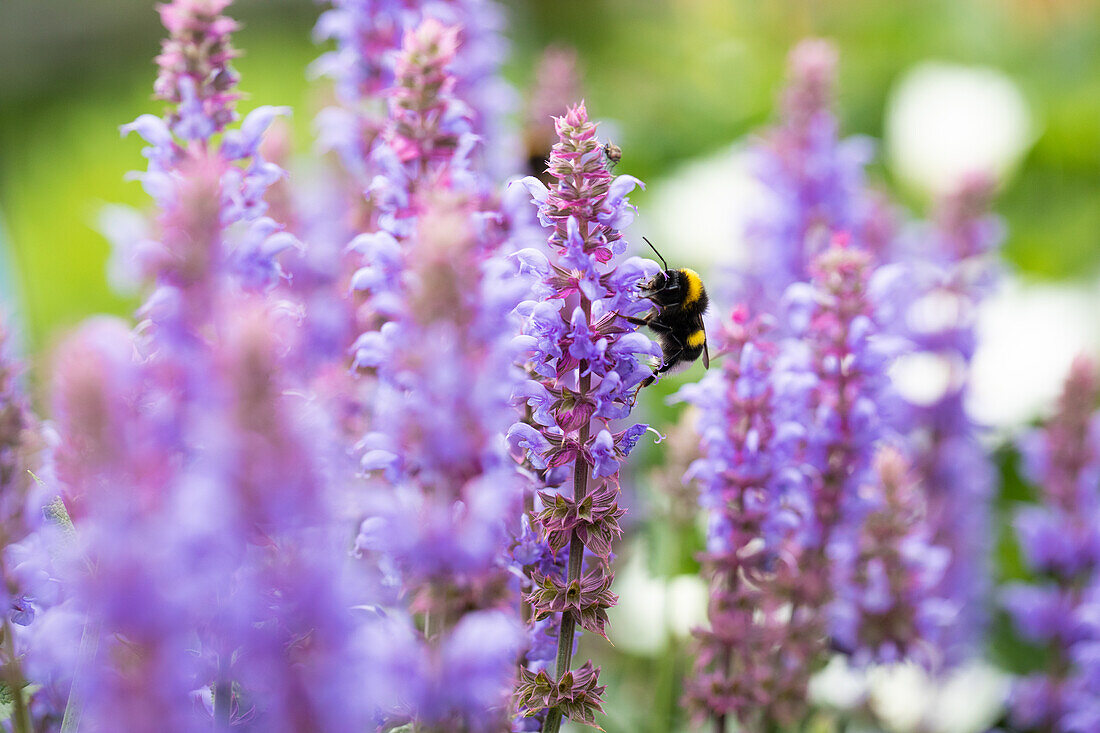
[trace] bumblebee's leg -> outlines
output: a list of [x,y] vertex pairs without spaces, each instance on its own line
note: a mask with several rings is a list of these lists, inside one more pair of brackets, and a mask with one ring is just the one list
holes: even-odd
[[673,339],[679,347],[679,350],[674,354],[668,360],[662,359],[662,364],[658,369],[654,370],[654,373],[640,382],[634,394],[631,405],[632,407],[642,389],[651,385],[656,381],[657,375],[665,372],[680,360],[678,359],[683,353],[685,349],[681,342],[673,336]]
[[671,355],[668,359],[662,358],[662,366],[658,369],[656,373],[662,373],[668,370],[672,365],[676,364],[687,349],[686,344],[677,337],[670,327],[666,332],[671,340],[676,345],[678,350]]
[[634,394],[631,405],[632,407],[642,389],[651,385],[656,381],[656,375],[664,372],[677,362],[677,358],[685,351],[686,346],[680,339],[676,337],[672,328],[662,323],[654,322],[656,311],[650,311],[644,319],[624,315],[616,312],[618,316],[635,325],[646,326],[656,332],[667,334],[677,345],[678,350],[672,359],[666,361],[662,356],[662,365],[654,371],[653,375],[641,381]]
[[634,392],[631,399],[630,407],[633,408],[637,400],[642,389],[651,385],[656,380],[656,376],[650,376],[639,383]]
[[660,329],[654,330],[660,330],[668,334],[672,341],[677,345],[678,349],[670,358],[666,359],[662,356],[662,362],[660,366],[653,371],[653,375],[643,380],[639,385],[635,395],[635,401],[637,398],[637,394],[644,388],[649,386],[656,381],[657,375],[665,372],[678,362],[680,357],[686,349],[685,345],[673,334],[672,329],[662,325]]
[[656,332],[667,333],[672,334],[674,330],[670,327],[660,323],[652,321],[646,324],[650,329]]
[[[681,344],[680,349],[668,359],[663,361],[662,366],[657,370],[656,374],[664,373],[674,365],[679,362],[680,358],[685,350]],[[679,344],[678,339],[677,342]]]
[[657,313],[651,309],[644,318],[629,316],[622,314],[616,311],[614,314],[634,325],[639,326],[646,326],[654,329],[655,330],[662,330],[664,326],[657,326],[652,321],[656,314]]

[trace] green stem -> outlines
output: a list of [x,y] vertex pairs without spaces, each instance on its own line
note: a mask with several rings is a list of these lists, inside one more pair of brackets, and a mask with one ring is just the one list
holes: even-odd
[[3,624],[4,641],[8,658],[5,671],[6,680],[11,690],[15,733],[31,733],[30,719],[23,693],[25,682],[18,665],[13,636],[13,631],[9,620],[5,618]]
[[[571,668],[575,622],[571,614],[564,613],[561,619],[558,642],[556,666],[556,677],[560,679]],[[567,585],[580,578],[584,551],[583,543],[575,531],[570,537]],[[579,503],[587,496],[587,484],[590,467],[583,455],[577,455],[574,467],[574,502]],[[560,708],[550,708],[541,733],[557,733],[561,725],[562,713]],[[583,397],[590,390],[591,374],[578,377],[578,394]],[[587,445],[591,425],[587,423],[580,428],[578,439],[581,446]],[[587,322],[591,320],[591,303],[582,296],[581,303]],[[583,360],[578,367],[582,373],[587,365]]]

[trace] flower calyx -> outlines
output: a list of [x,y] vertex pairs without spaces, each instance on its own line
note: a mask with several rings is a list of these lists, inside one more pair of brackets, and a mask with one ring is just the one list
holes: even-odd
[[608,619],[606,610],[617,603],[617,596],[609,590],[613,578],[606,574],[601,566],[572,581],[534,573],[535,588],[527,597],[535,612],[536,621],[556,613],[567,613],[584,629],[597,634],[609,642],[605,630]]
[[557,708],[571,720],[599,730],[603,730],[595,721],[595,712],[603,713],[602,696],[606,688],[598,683],[600,669],[588,661],[581,668],[566,671],[558,680],[552,679],[544,669],[536,673],[520,668],[520,680],[517,686],[516,699],[519,707],[526,710],[526,716],[532,716],[546,708]]
[[539,513],[538,519],[546,534],[548,545],[556,553],[569,544],[571,533],[575,531],[585,547],[600,558],[605,564],[609,562],[612,541],[622,537],[618,519],[626,513],[617,503],[618,491],[612,482],[606,482],[583,498],[579,503],[568,497],[548,492],[540,492],[540,496],[546,508]]

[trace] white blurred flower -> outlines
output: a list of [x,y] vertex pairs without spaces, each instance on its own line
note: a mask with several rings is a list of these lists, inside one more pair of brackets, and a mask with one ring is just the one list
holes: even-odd
[[870,705],[877,718],[891,730],[900,733],[910,733],[918,730],[935,692],[933,684],[919,667],[909,663],[872,668],[868,673],[867,678],[870,688]]
[[682,575],[672,578],[667,585],[667,591],[669,595],[669,612],[668,625],[673,634],[682,639],[690,636],[692,629],[702,626],[706,623],[708,588],[704,580],[699,575]]
[[999,716],[1009,692],[1009,678],[1003,673],[984,663],[974,663],[958,669],[939,687],[933,705],[929,706],[928,729],[937,733],[977,733],[987,730]]
[[636,544],[626,565],[617,568],[613,588],[619,597],[618,604],[609,611],[609,638],[615,646],[635,654],[646,656],[656,656],[664,651],[668,640],[668,631],[666,625],[666,584],[648,572],[642,548]]
[[900,177],[932,194],[943,194],[954,190],[968,173],[986,173],[1003,180],[1034,141],[1033,124],[1023,95],[1011,79],[996,69],[928,62],[919,65],[907,73],[891,94],[886,109],[885,134],[887,156],[891,166]]
[[111,244],[111,251],[107,265],[107,276],[109,284],[115,292],[125,295],[133,295],[138,292],[143,275],[140,263],[143,252],[156,248],[150,229],[150,223],[145,214],[132,207],[119,204],[103,204],[96,215],[94,228],[102,234]]
[[981,660],[968,663],[937,679],[915,664],[903,663],[861,669],[850,667],[843,657],[837,656],[811,680],[810,696],[815,703],[843,711],[855,712],[857,721],[861,716],[858,710],[870,711],[874,719],[861,721],[869,726],[874,724],[891,733],[979,733],[988,729],[1002,712],[1009,688],[1009,677]]
[[619,596],[619,603],[609,611],[610,626],[609,636],[614,645],[629,652],[646,656],[656,656],[662,654],[671,638],[687,638],[692,629],[705,624],[708,590],[705,582],[698,575],[680,575],[666,581],[649,573],[643,544],[636,543],[629,551],[629,559],[625,565],[617,568],[613,589]]
[[977,324],[978,347],[972,363],[972,385],[968,400],[968,409],[979,422],[1001,428],[1017,427],[1051,409],[1073,358],[1082,352],[1095,354],[1100,344],[1100,293],[1097,288],[1027,283],[1006,275],[998,292],[980,306]]
[[861,670],[852,668],[843,656],[835,655],[826,666],[811,679],[808,692],[811,700],[816,704],[841,710],[850,710],[863,704],[868,692],[867,675]]
[[684,164],[670,175],[653,183],[645,215],[647,228],[655,234],[649,236],[671,262],[684,262],[705,271],[716,264],[737,266],[746,264],[748,252],[744,234],[748,220],[765,202],[765,190],[750,169],[748,155],[743,144],[738,144],[705,158]]
[[925,352],[915,352],[901,356],[890,366],[889,373],[893,384],[901,396],[911,403],[920,406],[928,406],[936,404],[949,390],[958,386],[966,369],[959,359],[940,354]]

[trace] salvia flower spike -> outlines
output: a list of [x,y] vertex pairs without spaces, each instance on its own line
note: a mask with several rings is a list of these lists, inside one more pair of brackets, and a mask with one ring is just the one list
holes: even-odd
[[[660,355],[654,344],[619,317],[644,311],[633,287],[654,268],[638,260],[615,261],[625,248],[620,230],[632,220],[633,210],[624,197],[640,182],[629,176],[612,177],[583,103],[556,119],[557,140],[549,159],[550,188],[531,176],[522,181],[539,207],[539,219],[549,231],[549,257],[535,249],[519,252],[516,257],[542,278],[543,299],[520,304],[526,321],[518,344],[526,350],[532,382],[516,395],[531,411],[532,419],[514,425],[507,436],[517,455],[538,470],[572,469],[572,491],[542,492],[537,519],[551,554],[566,561],[566,573],[551,565],[549,575],[532,569],[529,601],[536,621],[561,615],[555,670],[559,683],[570,678],[574,630],[577,625],[604,636],[606,609],[616,602],[610,588],[611,541],[619,536],[618,473],[620,462],[632,449],[646,426],[614,432],[609,421],[627,417],[632,403],[631,390],[652,372],[638,355]],[[530,706],[535,698],[522,694],[516,699],[524,717],[544,717],[543,731],[557,731],[563,714],[591,725],[587,709],[551,699],[548,712]],[[584,573],[586,548],[593,556]],[[555,490],[568,480],[559,476]]]

